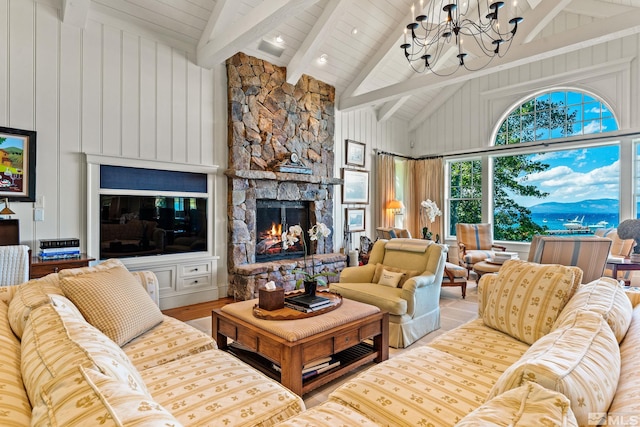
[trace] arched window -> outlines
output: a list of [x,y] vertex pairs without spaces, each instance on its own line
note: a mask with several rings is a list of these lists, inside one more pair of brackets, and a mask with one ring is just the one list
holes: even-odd
[[589,94],[572,91],[554,91],[544,93],[531,98],[518,107],[514,109],[502,123],[496,136],[495,145],[502,145],[526,142],[545,140],[613,131],[618,130],[618,125],[610,108],[602,101]]
[[[556,145],[542,146],[536,143],[528,148],[518,149],[517,154],[508,149],[469,158],[449,160],[449,226],[452,235],[457,222],[479,222],[482,216],[479,209],[471,209],[470,206],[479,206],[482,199],[489,201],[486,205],[494,208],[487,216],[494,223],[494,239],[510,241],[529,241],[532,235],[540,233],[560,234],[570,229],[573,234],[576,229],[586,234],[592,233],[598,228],[615,226],[619,223],[620,147],[618,141],[595,144],[587,140],[578,140]],[[618,125],[613,113],[606,103],[591,94],[567,90],[556,90],[535,95],[509,112],[497,131],[493,145],[510,145],[608,132],[618,130]],[[461,197],[457,182],[477,182],[492,175],[492,185],[486,187],[492,192],[487,195],[474,193],[473,200]],[[493,166],[491,174],[478,168],[483,157],[491,160],[485,164]]]

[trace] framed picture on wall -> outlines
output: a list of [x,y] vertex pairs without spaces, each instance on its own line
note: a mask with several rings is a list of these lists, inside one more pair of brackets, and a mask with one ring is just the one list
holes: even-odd
[[369,172],[365,171],[343,168],[342,171],[343,184],[342,199],[342,203],[369,204],[369,199],[368,189],[369,185]]
[[354,232],[365,231],[365,208],[346,208],[347,228],[348,232]]
[[366,144],[359,142],[346,139],[346,164],[349,165],[363,167],[365,166],[365,162]]
[[2,160],[0,163],[0,198],[8,198],[12,200],[32,202],[35,201],[35,178],[36,156],[36,132],[27,130],[16,129],[12,128],[0,127],[0,156]]

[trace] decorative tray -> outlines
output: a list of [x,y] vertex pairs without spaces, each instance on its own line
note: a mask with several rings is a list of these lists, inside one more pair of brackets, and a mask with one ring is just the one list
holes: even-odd
[[[342,305],[342,296],[336,293],[325,291],[319,292],[315,294],[332,300],[331,304],[327,307],[311,312],[303,312],[287,307],[271,311],[262,309],[256,304],[253,308],[253,315],[257,318],[267,320],[294,320],[317,316],[334,310]],[[304,291],[287,293],[286,296],[293,296],[304,293]]]

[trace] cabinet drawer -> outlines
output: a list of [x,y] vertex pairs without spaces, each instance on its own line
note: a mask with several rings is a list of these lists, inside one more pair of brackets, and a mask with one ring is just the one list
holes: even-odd
[[196,275],[205,275],[211,273],[211,262],[203,262],[205,263],[191,264],[181,266],[181,277],[190,277]]
[[359,329],[353,329],[340,334],[334,337],[334,352],[339,352],[345,349],[352,347],[360,342],[359,337]]
[[197,276],[187,277],[183,278],[178,281],[178,290],[187,290],[197,288],[209,288],[212,284],[212,280],[210,275],[205,275],[201,276]]

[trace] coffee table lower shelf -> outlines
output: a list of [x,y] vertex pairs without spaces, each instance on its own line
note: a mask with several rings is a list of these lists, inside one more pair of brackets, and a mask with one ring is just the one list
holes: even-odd
[[[389,315],[385,312],[378,312],[367,315],[359,319],[328,328],[296,341],[288,341],[259,327],[255,318],[248,317],[244,320],[216,309],[212,313],[212,331],[220,349],[231,353],[301,396],[361,366],[371,362],[381,362],[388,359],[388,343]],[[302,379],[302,368],[304,364],[330,355],[341,361],[340,366],[310,378]],[[273,367],[273,363],[281,367],[281,372],[276,371]],[[299,322],[295,320],[287,322]]]
[[[340,365],[330,370],[309,378],[303,380],[303,394],[330,382],[359,367],[375,361],[378,355],[372,344],[364,342],[333,355],[335,359],[340,361]],[[228,347],[227,351],[276,381],[281,382],[281,373],[273,368],[273,363],[266,358],[254,352],[231,343]]]

